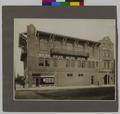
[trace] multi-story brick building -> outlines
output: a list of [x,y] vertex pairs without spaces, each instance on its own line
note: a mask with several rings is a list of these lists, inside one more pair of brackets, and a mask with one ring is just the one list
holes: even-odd
[[27,26],[27,32],[25,33],[20,33],[19,40],[19,46],[22,50],[21,57],[21,61],[25,62],[24,63],[24,72],[26,84],[30,87],[35,86],[74,86],[91,85],[112,84],[116,83],[115,82],[115,76],[114,55],[114,46],[109,37],[105,37],[101,40],[97,42],[95,41],[88,40],[76,38],[71,37],[57,34],[40,31],[37,31],[33,24]]

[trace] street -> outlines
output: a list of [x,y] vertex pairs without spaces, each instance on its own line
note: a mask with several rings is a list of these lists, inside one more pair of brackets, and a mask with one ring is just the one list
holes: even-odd
[[44,99],[55,100],[114,100],[115,94],[115,88],[113,87],[101,87],[97,88],[85,88],[63,89],[53,89],[47,90],[43,89],[39,90],[16,90],[15,95],[15,99],[39,99],[46,100]]

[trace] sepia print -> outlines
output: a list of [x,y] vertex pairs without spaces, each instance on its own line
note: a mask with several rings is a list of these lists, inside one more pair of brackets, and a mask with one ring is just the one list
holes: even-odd
[[13,91],[15,100],[75,100],[115,100],[116,78],[116,28],[114,19],[33,19],[27,18],[29,19],[23,19],[15,18],[14,21],[14,70],[15,74],[14,79],[14,89]]

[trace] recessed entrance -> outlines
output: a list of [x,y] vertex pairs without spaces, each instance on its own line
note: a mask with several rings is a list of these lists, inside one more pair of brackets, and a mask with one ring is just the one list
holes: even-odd
[[104,83],[105,85],[110,83],[110,76],[109,75],[105,75],[104,78]]

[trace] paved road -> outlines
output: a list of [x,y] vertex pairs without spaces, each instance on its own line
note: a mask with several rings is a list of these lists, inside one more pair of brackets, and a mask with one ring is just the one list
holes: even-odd
[[40,87],[42,86],[37,87],[27,88],[28,87],[23,88],[22,86],[15,89],[18,90],[65,90],[68,89],[66,90],[70,89],[68,90],[72,89],[70,90],[77,89],[81,89],[85,88],[83,89],[88,88],[104,88],[109,87],[107,88],[111,87],[115,87],[115,85],[89,85],[85,86],[67,86],[63,87],[49,86],[44,86]]
[[18,99],[43,99],[41,100],[47,99],[54,100],[52,99],[57,100],[114,100],[115,89],[112,85],[112,87],[101,87],[95,88],[97,87],[89,88],[85,88],[63,89],[51,89],[47,90],[49,89],[44,90],[46,89],[40,90],[17,90],[15,93],[15,98]]

